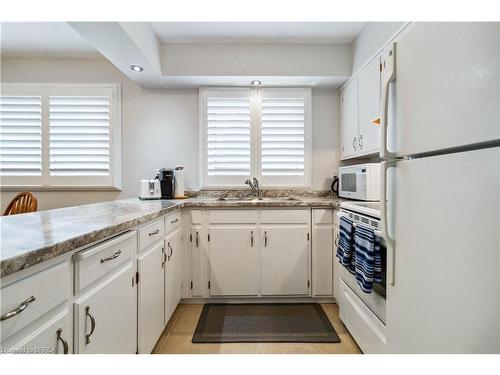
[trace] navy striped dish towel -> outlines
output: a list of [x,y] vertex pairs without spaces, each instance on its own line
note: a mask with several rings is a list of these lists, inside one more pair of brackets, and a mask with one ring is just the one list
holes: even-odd
[[355,274],[355,265],[353,235],[354,230],[354,226],[352,221],[344,217],[340,217],[339,233],[340,232],[337,251],[336,255],[339,260],[340,264],[347,268],[352,274]]
[[382,281],[381,256],[380,244],[378,236],[376,236],[373,229],[357,225],[354,232],[355,273],[358,284],[365,293],[371,293],[374,282],[379,283]]

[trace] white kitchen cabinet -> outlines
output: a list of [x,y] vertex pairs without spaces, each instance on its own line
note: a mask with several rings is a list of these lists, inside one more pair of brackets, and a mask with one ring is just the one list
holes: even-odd
[[190,251],[191,257],[190,261],[191,265],[191,280],[190,284],[191,294],[192,297],[202,297],[206,296],[208,277],[205,265],[207,263],[206,238],[206,228],[201,224],[192,225],[190,236]]
[[343,159],[354,157],[358,151],[358,80],[355,76],[343,89],[341,93],[341,138],[342,142],[341,157]]
[[258,247],[258,234],[256,225],[216,225],[208,227],[210,236],[209,245],[210,283],[210,296],[257,296],[259,289],[258,280],[259,282],[258,271],[259,258]]
[[309,267],[309,258],[310,250],[309,241],[310,237],[308,225],[266,225],[260,227],[261,237],[260,245],[261,247],[260,259],[261,271],[261,293],[264,296],[281,295],[308,295],[310,290]]
[[72,315],[67,307],[65,308],[46,323],[35,329],[28,335],[9,348],[10,353],[37,354],[68,354],[72,353],[73,345],[72,339],[73,335],[73,322]]
[[358,132],[358,154],[365,155],[379,152],[380,105],[381,91],[381,67],[380,56],[377,56],[368,63],[359,73],[358,80],[359,125]]
[[136,300],[134,295],[136,291],[132,281],[134,277],[134,267],[131,260],[117,271],[74,302],[75,324],[75,353],[112,353],[131,354],[136,352]]
[[313,209],[313,216],[312,243],[312,296],[333,296],[333,269],[334,265],[333,229],[333,214],[331,209]]
[[167,324],[176,308],[181,298],[181,266],[180,261],[181,253],[180,255],[181,247],[181,232],[179,228],[170,233],[165,239],[164,251],[165,253],[165,264],[164,268],[165,276],[165,306],[164,323]]
[[379,152],[379,134],[381,91],[381,56],[377,56],[361,69],[361,71],[342,89],[341,96],[341,136],[342,144],[341,158],[346,159],[373,154]]
[[162,332],[164,327],[164,273],[165,261],[164,244],[162,240],[150,249],[137,257],[137,267],[139,275],[138,292],[138,353],[150,353]]

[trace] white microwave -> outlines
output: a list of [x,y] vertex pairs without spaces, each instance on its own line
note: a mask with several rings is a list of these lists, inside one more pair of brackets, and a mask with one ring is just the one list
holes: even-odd
[[339,193],[339,197],[368,201],[380,201],[380,163],[368,163],[350,166],[339,167],[339,184],[338,189]]

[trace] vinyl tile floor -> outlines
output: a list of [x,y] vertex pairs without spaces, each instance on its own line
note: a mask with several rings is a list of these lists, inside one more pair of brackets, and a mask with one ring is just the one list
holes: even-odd
[[337,304],[321,304],[324,310],[340,338],[342,343],[234,343],[212,344],[193,344],[191,340],[198,322],[202,310],[203,304],[180,304],[175,311],[153,350],[153,354],[361,354],[361,351],[339,318],[339,312]]

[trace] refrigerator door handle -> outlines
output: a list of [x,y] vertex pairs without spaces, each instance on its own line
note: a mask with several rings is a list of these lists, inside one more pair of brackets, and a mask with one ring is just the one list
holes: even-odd
[[381,224],[382,234],[385,241],[387,250],[390,255],[391,266],[387,268],[387,278],[391,286],[395,285],[395,240],[390,236],[388,228],[388,220],[387,197],[387,171],[391,168],[396,167],[396,161],[385,161],[381,163],[380,193],[381,211]]
[[387,140],[388,114],[390,87],[390,84],[396,80],[396,43],[393,43],[386,51],[384,54],[383,68],[382,73],[382,92],[381,101],[382,99],[381,107],[382,111],[380,123],[380,158],[385,159],[390,159],[397,158],[396,153],[388,151]]

